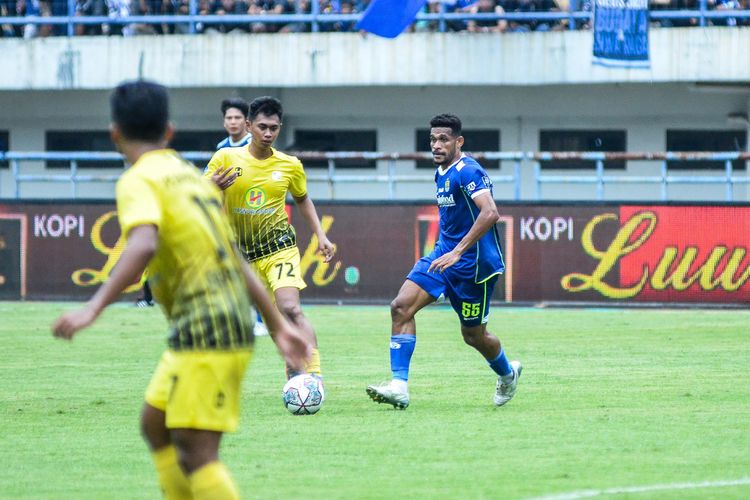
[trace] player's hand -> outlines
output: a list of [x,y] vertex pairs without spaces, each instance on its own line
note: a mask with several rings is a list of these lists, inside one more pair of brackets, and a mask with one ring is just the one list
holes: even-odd
[[52,328],[53,336],[67,340],[71,340],[76,333],[94,322],[98,315],[91,307],[85,307],[81,309],[67,312],[62,315],[53,323]]
[[234,183],[238,175],[236,171],[233,167],[227,167],[223,170],[217,170],[212,174],[211,179],[221,190],[225,190]]
[[318,251],[324,255],[324,262],[329,263],[334,256],[336,251],[336,247],[328,238],[324,236],[321,240],[319,237]]
[[436,271],[442,273],[448,268],[452,266],[460,260],[461,255],[455,251],[451,251],[436,259],[432,262],[428,270],[428,272]]
[[312,343],[303,337],[298,331],[287,325],[273,333],[273,339],[281,355],[288,366],[297,371],[304,371],[305,366],[311,355],[313,347]]

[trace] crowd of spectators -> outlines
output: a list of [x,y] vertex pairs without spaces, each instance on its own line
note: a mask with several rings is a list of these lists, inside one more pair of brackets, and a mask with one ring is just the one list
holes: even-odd
[[[370,0],[196,0],[197,13],[201,15],[252,15],[303,14],[311,13],[311,1],[318,1],[320,14],[355,14],[364,12]],[[67,26],[38,24],[16,25],[2,24],[2,16],[68,16],[68,0],[0,0],[0,36],[13,37],[40,37],[67,34]],[[76,16],[99,16],[121,19],[134,16],[189,14],[189,0],[74,0]],[[422,11],[435,14],[443,8],[446,12],[489,13],[523,13],[569,11],[571,1],[575,10],[590,11],[593,0],[479,0],[471,6],[458,10],[450,0],[429,0]],[[516,32],[562,30],[569,29],[568,19],[551,21],[527,20],[451,20],[445,22],[445,29],[452,31],[483,32]],[[76,24],[75,35],[121,35],[187,33],[191,27],[184,23],[143,24],[137,23]],[[200,33],[266,33],[311,32],[311,23],[256,23],[196,23],[195,30]],[[651,10],[699,10],[699,0],[650,0]],[[749,0],[707,0],[708,9],[727,10],[748,9]],[[319,23],[319,31],[355,32],[355,21]],[[657,26],[689,26],[698,24],[698,19],[687,19],[658,20]],[[413,31],[433,31],[441,29],[437,21],[418,21],[409,29]],[[709,24],[731,26],[750,23],[747,19],[730,18],[709,20]],[[578,21],[576,28],[589,28],[589,22]]]

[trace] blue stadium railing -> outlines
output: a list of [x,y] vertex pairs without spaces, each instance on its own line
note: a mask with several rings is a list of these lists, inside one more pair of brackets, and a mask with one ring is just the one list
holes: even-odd
[[[545,199],[542,189],[545,184],[584,184],[594,186],[595,190],[592,200],[605,200],[605,186],[621,184],[647,184],[659,186],[661,201],[670,201],[669,186],[683,184],[704,186],[724,184],[724,201],[750,201],[750,176],[745,166],[734,172],[733,163],[750,161],[750,152],[663,152],[643,153],[633,152],[613,153],[591,152],[483,152],[471,154],[479,160],[497,160],[512,163],[511,173],[505,175],[491,174],[492,183],[510,186],[514,201],[525,199],[537,201]],[[303,161],[326,161],[328,166],[324,173],[317,169],[308,169],[308,182],[327,184],[330,199],[337,199],[337,186],[350,183],[387,184],[388,198],[395,199],[397,184],[402,183],[422,182],[427,183],[435,182],[432,173],[399,174],[397,170],[397,161],[432,160],[431,153],[331,152],[300,152],[295,154]],[[0,162],[9,162],[12,186],[12,199],[21,198],[20,184],[46,182],[70,184],[70,198],[78,198],[78,187],[80,183],[115,182],[120,174],[93,174],[81,173],[80,164],[101,161],[122,161],[122,155],[112,152],[0,152]],[[650,175],[616,174],[605,168],[604,161],[638,161],[659,162]],[[386,161],[386,168],[366,173],[341,173],[335,162],[348,159]],[[22,162],[69,161],[69,169],[67,174],[23,173],[21,166]],[[670,162],[690,163],[698,161],[714,161],[723,163],[723,169],[711,171],[697,175],[693,172],[680,172],[670,168]],[[573,175],[570,168],[560,169],[548,162],[581,161],[592,161],[596,167],[589,172],[580,173],[584,168],[576,168]],[[182,156],[198,165],[205,165],[212,156],[212,152],[182,152]],[[522,199],[522,185],[528,185],[528,175],[533,175],[533,193]],[[745,185],[749,187],[742,196],[735,196],[735,185]],[[704,191],[696,191],[694,201],[711,201],[701,197]]]
[[[48,16],[0,17],[0,24],[19,25],[67,25],[66,36],[74,36],[76,25],[110,24],[114,25],[145,24],[188,25],[188,33],[196,33],[197,24],[210,25],[241,25],[254,23],[271,24],[310,24],[312,32],[318,32],[323,26],[341,22],[357,22],[363,14],[331,14],[319,12],[318,2],[311,2],[312,12],[307,14],[261,15],[198,15],[197,10],[198,0],[189,0],[189,15],[135,15],[123,17],[93,16],[76,16],[75,0],[67,0],[67,16]],[[416,21],[436,21],[438,25],[437,30],[442,32],[448,30],[448,23],[452,21],[491,21],[496,20],[519,21],[568,21],[568,30],[577,29],[582,22],[590,21],[593,16],[592,12],[576,10],[579,2],[571,1],[569,11],[516,13],[479,13],[475,14],[439,12],[418,14]],[[698,26],[706,26],[710,20],[750,20],[750,10],[709,10],[708,0],[699,0],[697,10],[651,10],[649,14],[651,21],[695,19]]]

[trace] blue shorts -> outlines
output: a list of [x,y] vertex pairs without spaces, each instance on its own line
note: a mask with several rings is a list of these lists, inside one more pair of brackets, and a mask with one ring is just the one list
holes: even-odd
[[487,280],[479,284],[475,283],[475,266],[459,267],[453,266],[448,268],[442,273],[437,271],[427,272],[431,263],[438,255],[433,254],[420,258],[406,278],[415,283],[436,299],[443,295],[447,298],[458,315],[462,326],[477,326],[487,323],[489,315],[490,301],[498,275],[494,275]]

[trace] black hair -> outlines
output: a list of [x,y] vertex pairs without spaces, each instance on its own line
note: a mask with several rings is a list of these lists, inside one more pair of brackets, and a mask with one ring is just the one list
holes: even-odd
[[462,131],[462,124],[460,119],[456,116],[452,114],[441,114],[432,118],[430,122],[430,128],[450,128],[453,136],[457,137],[461,135]]
[[163,137],[167,129],[169,118],[169,99],[166,87],[151,81],[137,80],[123,82],[114,89],[110,97],[111,116],[112,120],[119,128],[124,138],[149,142],[157,142]]
[[229,98],[223,100],[221,104],[221,108],[222,116],[225,116],[228,109],[235,108],[239,110],[246,119],[249,113],[249,105],[244,99],[240,98]]
[[249,119],[252,121],[260,114],[268,116],[278,115],[280,122],[283,117],[283,108],[281,102],[276,98],[268,96],[263,96],[255,99],[250,103]]

